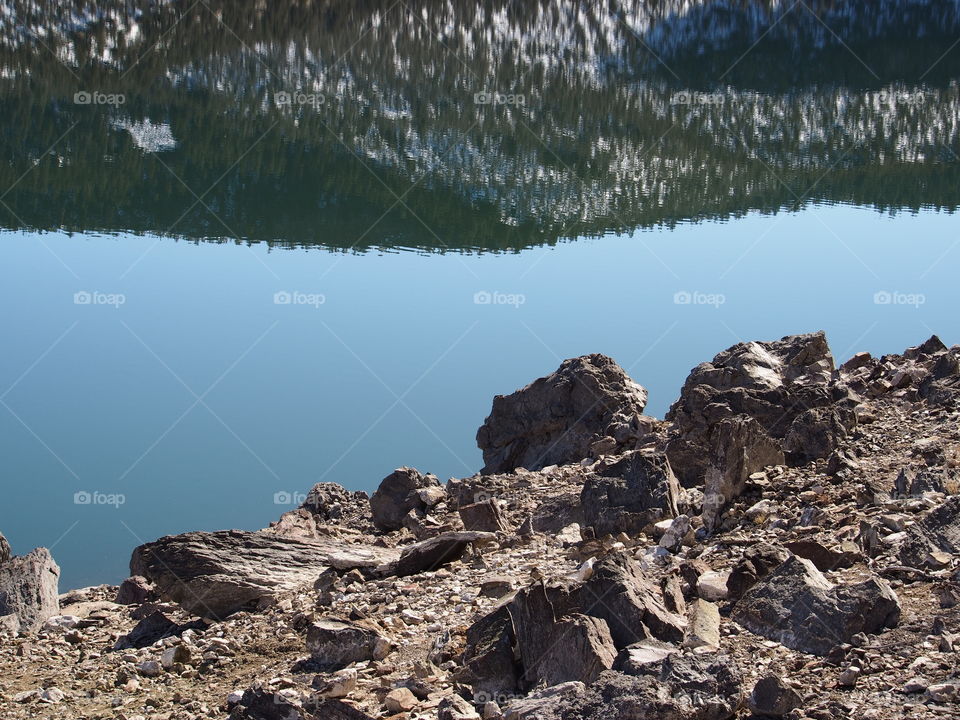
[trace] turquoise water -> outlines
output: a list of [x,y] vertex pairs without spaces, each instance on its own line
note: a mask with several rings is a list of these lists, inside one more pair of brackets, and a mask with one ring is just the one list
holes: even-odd
[[[896,352],[938,331],[946,343],[960,342],[955,312],[960,296],[955,277],[959,256],[955,217],[934,212],[888,217],[870,210],[839,206],[592,239],[505,255],[442,255],[399,251],[351,255],[320,250],[273,250],[260,246],[193,244],[152,237],[9,233],[0,236],[0,298],[6,308],[0,327],[8,342],[0,360],[0,419],[6,488],[0,524],[17,552],[50,545],[64,570],[64,587],[119,580],[133,546],[161,535],[195,529],[264,527],[318,480],[369,491],[396,466],[412,465],[443,477],[471,475],[483,464],[473,438],[496,393],[508,392],[555,368],[562,358],[598,351],[612,356],[650,390],[649,412],[662,417],[691,367],[736,342],[825,328],[838,358],[862,350]],[[74,304],[75,292],[123,295],[123,304]],[[275,305],[275,292],[325,296],[315,304]],[[475,292],[523,295],[511,304],[474,304]],[[91,493],[91,504],[74,504],[77,492]],[[874,302],[877,293],[891,292],[889,305]],[[675,303],[677,292],[689,292],[691,304]]]

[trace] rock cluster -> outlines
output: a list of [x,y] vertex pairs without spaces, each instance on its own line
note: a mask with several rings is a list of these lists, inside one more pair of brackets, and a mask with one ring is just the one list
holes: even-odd
[[[820,333],[735,346],[693,370],[666,423],[642,416],[645,393],[605,356],[580,357],[511,396],[500,397],[480,434],[487,466],[480,474],[446,483],[408,467],[389,474],[371,498],[327,483],[316,486],[303,505],[260,532],[189,533],[160,539],[134,550],[130,578],[119,588],[89,588],[53,598],[38,615],[21,606],[16,636],[0,640],[0,702],[5,718],[111,717],[150,720],[562,720],[665,718],[679,720],[773,717],[807,720],[854,716],[878,720],[951,716],[960,702],[960,678],[955,671],[960,642],[960,418],[958,352],[935,340],[880,360],[859,356],[837,368]],[[0,561],[0,589],[34,586],[44,553]]]

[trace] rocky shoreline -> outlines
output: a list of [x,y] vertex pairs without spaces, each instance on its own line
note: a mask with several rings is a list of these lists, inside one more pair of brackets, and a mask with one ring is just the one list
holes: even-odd
[[874,358],[862,352],[837,367],[823,332],[735,345],[693,369],[664,421],[645,416],[646,390],[603,354],[565,360],[557,371],[509,395],[499,396],[476,437],[486,464],[478,475],[443,482],[409,467],[388,474],[372,497],[328,483],[315,486],[303,504],[260,531],[195,532],[161,538],[134,549],[128,581],[57,594],[58,567],[44,548],[16,558],[0,534],[0,708],[5,719],[42,718],[297,720],[519,720],[792,718],[911,718],[960,716],[960,423],[960,347],[947,348],[936,336],[900,354]]

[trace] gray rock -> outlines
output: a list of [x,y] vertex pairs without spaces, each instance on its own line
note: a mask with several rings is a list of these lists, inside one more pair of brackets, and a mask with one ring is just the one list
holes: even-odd
[[11,557],[11,548],[7,540],[4,535],[0,532],[0,564],[6,563]]
[[570,610],[605,620],[607,624],[616,647],[622,649],[639,641],[652,638],[669,642],[679,642],[683,638],[687,623],[684,617],[668,611],[664,604],[662,592],[658,584],[646,577],[638,564],[627,553],[613,553],[595,564],[592,577],[580,586],[570,591]]
[[381,660],[389,654],[391,647],[389,640],[374,629],[360,624],[329,618],[323,618],[311,624],[307,629],[306,644],[312,659],[324,670],[338,670],[352,663],[374,660]]
[[465,648],[461,660],[461,667],[455,676],[458,682],[471,686],[474,698],[499,702],[505,698],[512,697],[520,693],[522,668],[516,660],[514,650],[516,639],[509,609],[505,606],[501,606],[471,625],[467,632]]
[[616,458],[604,459],[586,480],[581,495],[585,523],[593,528],[597,536],[626,532],[629,536],[639,534],[647,525],[679,514],[678,503],[680,488],[665,454],[653,451],[637,450]]
[[470,531],[497,532],[505,532],[509,530],[509,525],[504,517],[499,505],[496,499],[491,498],[482,502],[459,506],[458,511],[465,530]]
[[642,417],[647,400],[647,391],[635,382],[609,357],[596,354],[565,360],[558,370],[507,396],[498,395],[494,399],[491,413],[477,433],[477,442],[484,455],[484,473],[502,473],[521,467],[534,471],[553,464],[567,464],[592,456],[591,444],[609,435],[620,449],[629,449],[648,432],[649,420]]
[[20,631],[34,631],[39,629],[47,619],[59,613],[59,599],[58,586],[60,569],[46,548],[38,548],[23,556],[13,556],[0,566],[0,616],[16,616],[17,620],[16,624]]
[[471,544],[496,540],[496,534],[476,531],[465,531],[463,532],[447,532],[404,548],[400,557],[391,567],[390,574],[402,577],[435,570],[445,565],[459,560]]
[[651,665],[659,666],[666,657],[680,651],[676,646],[654,640],[645,640],[627,647],[620,651],[612,668],[629,675],[641,675],[645,673],[645,667]]
[[789,553],[782,548],[768,543],[760,543],[748,549],[743,558],[733,568],[727,580],[728,599],[736,600],[743,596],[745,592],[782,563],[789,557]]
[[504,720],[561,720],[560,713],[573,704],[586,693],[586,688],[584,683],[573,681],[538,690],[531,693],[525,698],[512,701],[504,710]]
[[329,538],[303,540],[284,537],[266,531],[254,532],[232,530],[217,532],[196,532],[164,537],[136,548],[133,552],[130,565],[131,575],[141,575],[154,584],[162,596],[180,604],[186,611],[202,616],[221,618],[237,610],[250,608],[282,592],[313,583],[319,571],[326,567],[346,570],[357,568],[370,570],[397,561],[400,553],[393,549],[347,543]]
[[802,699],[797,692],[785,684],[779,677],[770,675],[762,678],[757,682],[747,700],[750,710],[757,715],[765,717],[782,717],[801,706]]
[[382,531],[394,531],[402,528],[405,516],[411,511],[421,514],[426,512],[428,505],[417,491],[442,486],[434,475],[425,475],[413,468],[403,467],[396,470],[382,480],[377,490],[369,500],[375,526]]
[[684,647],[702,650],[707,649],[720,649],[720,615],[717,605],[702,599],[698,599],[691,605],[688,628],[683,643]]
[[574,720],[600,718],[607,720],[723,720],[734,717],[743,700],[740,671],[729,657],[715,654],[700,656],[671,654],[659,662],[641,666],[639,675],[629,675],[614,671],[605,672],[583,693],[566,697],[543,714],[537,716],[538,720]]
[[813,460],[829,457],[848,436],[857,423],[856,415],[850,406],[843,405],[839,406],[813,408],[798,415],[791,424],[783,441],[783,448],[792,464],[796,465]]
[[899,620],[900,604],[896,595],[886,583],[874,577],[861,583],[836,586],[830,583],[810,561],[792,556],[749,590],[736,604],[731,618],[751,632],[779,642],[792,649],[824,657],[835,645],[846,643],[858,633],[876,633],[887,627],[895,627]]
[[455,694],[441,700],[437,709],[437,716],[438,720],[481,720],[481,718],[472,705],[459,695]]
[[544,684],[548,686],[574,681],[590,684],[605,670],[611,668],[617,654],[606,621],[578,614],[572,614],[559,618],[543,584],[535,584],[520,592],[508,606],[523,669],[523,683],[533,686]]
[[[712,467],[727,477],[727,483],[734,489],[745,470],[755,471],[764,457],[773,454],[764,436],[780,444],[798,417],[809,410],[854,402],[848,386],[833,378],[834,362],[823,331],[805,335],[789,336],[773,342],[751,342],[738,344],[717,355],[712,361],[695,367],[684,384],[680,398],[665,416],[674,424],[667,451],[678,478],[685,487],[695,487]],[[727,429],[728,439],[716,437],[721,421],[744,415],[756,421],[757,427]],[[738,436],[744,443],[746,458],[737,453]],[[731,471],[731,464],[742,466]]]
[[155,589],[151,583],[145,578],[141,576],[131,576],[124,580],[119,587],[115,602],[122,605],[128,605],[141,604],[157,597]]
[[918,523],[911,527],[899,551],[900,562],[910,567],[923,568],[929,561],[930,554],[937,551],[960,555],[960,494],[948,498],[938,507],[931,511]]

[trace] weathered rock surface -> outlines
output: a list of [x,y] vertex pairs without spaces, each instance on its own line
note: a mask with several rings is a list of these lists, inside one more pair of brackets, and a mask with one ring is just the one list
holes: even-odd
[[128,605],[142,604],[148,600],[156,597],[155,587],[145,578],[141,576],[131,576],[123,581],[119,587],[115,601],[119,604]]
[[373,515],[373,521],[377,528],[383,531],[392,531],[402,529],[405,516],[412,511],[418,514],[425,513],[430,506],[421,495],[420,491],[432,488],[441,488],[440,481],[433,475],[425,475],[412,468],[404,467],[396,470],[382,480],[377,490],[370,499],[370,505]]
[[[777,341],[740,343],[719,354],[710,362],[696,366],[686,380],[679,399],[665,416],[674,424],[667,451],[674,469],[683,485],[689,487],[699,484],[712,471],[725,477],[724,481],[713,480],[725,502],[736,496],[740,480],[776,460],[778,447],[782,452],[784,439],[800,416],[820,408],[832,408],[840,403],[853,407],[850,389],[833,378],[834,362],[823,332],[790,336]],[[819,437],[830,424],[815,413],[798,423],[789,446],[800,452],[796,444],[806,437],[818,437],[819,446],[804,449],[804,459],[836,444],[833,440]],[[854,419],[851,412],[837,415],[845,433]],[[737,417],[752,419],[756,424],[743,420],[739,426],[722,422]]]
[[918,523],[910,529],[899,551],[899,557],[904,564],[911,567],[922,568],[931,563],[931,554],[937,551],[960,555],[960,496],[953,496],[931,511]]
[[0,564],[7,562],[11,557],[11,548],[8,541],[2,533],[0,533]]
[[755,685],[747,700],[748,706],[752,712],[759,716],[779,718],[784,716],[802,705],[802,699],[797,692],[787,685],[777,676],[768,675],[760,679]]
[[398,550],[348,543],[334,539],[296,540],[266,532],[223,531],[219,532],[198,532],[166,537],[135,548],[129,567],[133,575],[141,575],[153,583],[161,594],[197,615],[219,618],[301,585],[312,583],[323,568],[332,567],[342,570],[354,568],[372,568],[398,561]]
[[620,533],[638,534],[647,526],[664,518],[676,517],[679,513],[680,487],[665,454],[653,451],[637,450],[616,458],[610,458],[600,462],[585,482],[580,499],[586,524],[593,527],[597,536]]
[[322,668],[336,670],[347,666],[352,663],[373,660],[381,660],[387,656],[391,648],[389,640],[375,629],[361,624],[329,618],[323,618],[308,626],[306,640],[307,648],[313,660]]
[[846,642],[859,633],[875,633],[898,625],[900,613],[899,599],[887,583],[875,578],[855,584],[837,586],[830,583],[810,561],[793,556],[748,591],[737,603],[732,618],[750,631],[779,642],[793,650],[824,656],[835,646]]
[[760,543],[747,551],[742,559],[735,565],[727,579],[726,585],[729,599],[738,600],[745,592],[782,563],[789,557],[789,553],[781,547],[765,543]]
[[0,565],[0,616],[15,616],[17,621],[10,623],[22,631],[34,631],[40,628],[45,620],[59,613],[59,597],[58,586],[60,569],[46,548],[38,548],[23,556],[13,556]]
[[509,530],[509,526],[496,499],[491,498],[482,502],[459,506],[459,514],[465,530],[470,531],[497,532],[505,532]]
[[555,464],[575,462],[592,455],[591,445],[604,437],[612,438],[611,446],[606,452],[630,448],[647,433],[648,421],[642,417],[647,398],[647,391],[631,379],[615,361],[603,355],[596,354],[565,360],[558,370],[509,395],[494,397],[492,412],[477,433],[477,442],[484,455],[484,473],[502,473],[521,467],[532,470]]
[[436,569],[460,559],[469,547],[474,544],[495,541],[497,536],[493,533],[474,531],[464,531],[460,532],[447,532],[404,548],[399,559],[390,566],[389,572],[400,577],[409,576]]

